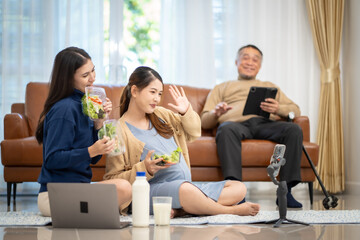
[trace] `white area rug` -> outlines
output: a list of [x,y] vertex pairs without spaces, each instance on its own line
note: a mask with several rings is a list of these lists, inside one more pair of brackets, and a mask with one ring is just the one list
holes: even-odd
[[[298,211],[287,211],[287,219],[294,220],[311,224],[360,224],[360,210],[331,210],[325,211],[303,210],[305,211],[300,210]],[[268,221],[274,220],[279,218],[279,214],[278,211],[261,211],[255,216],[240,216],[227,214],[225,215],[218,215],[203,217],[176,218],[170,220],[170,225],[185,225],[208,224],[241,224],[262,223]],[[131,216],[121,216],[122,221],[131,221]],[[150,218],[150,224],[154,224],[154,220]]]
[[52,222],[50,217],[43,217],[40,213],[28,212],[0,212],[0,226],[44,226]]
[[[299,221],[311,224],[360,224],[360,210],[329,210],[325,211],[303,210],[297,211],[287,211],[287,219]],[[170,224],[173,225],[188,225],[211,224],[242,224],[261,223],[279,218],[279,215],[278,211],[261,211],[255,216],[250,216],[220,215],[201,217],[187,217],[171,219]],[[42,217],[39,213],[29,212],[0,212],[0,226],[43,226],[48,224],[52,221],[50,217]],[[121,216],[119,221],[132,221],[131,216]],[[153,216],[150,216],[150,224],[154,224]]]

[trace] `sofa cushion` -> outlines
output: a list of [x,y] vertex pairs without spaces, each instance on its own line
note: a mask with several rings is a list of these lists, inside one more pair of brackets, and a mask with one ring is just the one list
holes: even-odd
[[[260,140],[248,139],[242,141],[242,167],[262,167],[267,166],[270,162],[269,156],[272,156],[276,143],[266,140]],[[217,153],[216,143],[214,137],[207,136],[203,136],[192,142],[188,144],[190,158],[192,167],[220,167],[220,162]],[[318,149],[317,144],[312,143],[308,142],[304,142],[304,146],[306,147],[307,151],[310,156],[316,156]],[[311,167],[304,153],[303,152],[301,162],[301,167]],[[312,161],[316,167],[318,159],[317,158]]]

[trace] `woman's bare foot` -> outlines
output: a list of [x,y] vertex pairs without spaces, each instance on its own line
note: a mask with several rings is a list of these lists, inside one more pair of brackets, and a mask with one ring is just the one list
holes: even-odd
[[248,202],[244,202],[244,203],[237,205],[233,206],[235,210],[234,214],[242,216],[247,216],[249,215],[254,216],[258,213],[260,209],[260,205],[255,203]]

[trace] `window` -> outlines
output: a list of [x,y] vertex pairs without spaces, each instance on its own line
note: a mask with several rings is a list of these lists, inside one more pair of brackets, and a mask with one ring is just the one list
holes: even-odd
[[[123,30],[121,42],[118,42],[121,61],[122,61],[121,66],[117,66],[117,72],[121,71],[123,80],[121,83],[127,82],[128,77],[135,68],[141,65],[145,65],[154,68],[158,68],[160,45],[160,18],[161,0],[125,0],[123,8]],[[110,54],[113,50],[110,41],[110,0],[106,0],[104,3],[104,63],[106,70],[105,69],[107,79],[109,76],[109,68],[112,64]]]

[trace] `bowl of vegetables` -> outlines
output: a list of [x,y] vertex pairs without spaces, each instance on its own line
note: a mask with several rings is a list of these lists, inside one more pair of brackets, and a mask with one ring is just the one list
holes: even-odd
[[172,151],[171,155],[163,154],[162,155],[158,154],[154,154],[154,157],[152,158],[157,159],[162,158],[162,160],[160,162],[156,163],[156,165],[163,166],[166,164],[170,163],[171,164],[178,163],[180,158],[180,154],[182,151],[180,147],[179,146],[176,150]]

